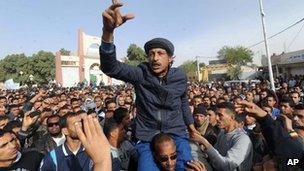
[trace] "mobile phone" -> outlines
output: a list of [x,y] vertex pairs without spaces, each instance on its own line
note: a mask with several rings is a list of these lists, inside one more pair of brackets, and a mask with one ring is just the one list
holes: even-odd
[[39,116],[41,112],[37,111],[34,111],[30,113],[29,116],[33,118],[33,117],[38,116]]

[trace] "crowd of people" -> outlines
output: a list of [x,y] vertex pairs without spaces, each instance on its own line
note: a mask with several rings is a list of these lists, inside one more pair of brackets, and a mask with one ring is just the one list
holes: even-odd
[[103,30],[101,46],[99,47],[101,70],[109,76],[127,82],[121,86],[102,86],[98,87],[84,86],[66,88],[53,86],[43,86],[35,88],[24,88],[17,90],[0,90],[0,170],[33,171],[39,170],[44,171],[86,171],[92,170],[97,171],[144,170],[153,171],[162,170],[175,171],[189,170],[200,171],[212,170],[223,171],[278,170],[304,170],[304,117],[303,90],[304,80],[303,76],[278,77],[276,81],[276,91],[272,90],[266,80],[253,83],[238,83],[227,85],[222,80],[211,83],[189,83],[185,74],[182,70],[172,67],[174,56],[174,46],[169,40],[162,38],[155,38],[147,42],[144,46],[148,61],[136,67],[127,65],[116,60],[116,48],[113,42],[114,36],[114,30],[129,20],[134,18],[132,14],[121,15],[119,8],[123,5],[114,0],[112,5],[103,12]]
[[[9,90],[1,90],[0,103],[0,170],[91,170],[94,165],[93,159],[87,151],[86,143],[94,142],[98,139],[92,151],[104,150],[101,155],[106,156],[107,146],[111,157],[110,161],[112,170],[138,170],[139,155],[137,146],[140,140],[136,135],[135,119],[137,115],[137,108],[135,103],[138,99],[131,85],[111,87],[95,87],[62,88],[56,87],[51,88],[42,87],[29,89]],[[304,96],[302,84],[304,78],[296,76],[296,83],[292,85],[288,84],[293,79],[276,79],[278,88],[276,92],[271,91],[268,82],[242,84],[238,83],[227,86],[220,82],[211,84],[197,83],[187,83],[187,94],[189,105],[195,128],[199,133],[192,136],[187,140],[190,145],[191,158],[185,169],[208,170],[290,170],[303,169],[304,140],[304,107],[303,100]],[[155,161],[160,170],[176,170],[178,157],[175,134],[165,132],[151,133],[151,150]],[[92,139],[86,142],[81,140],[80,136],[88,135],[85,127],[93,126],[95,120],[98,124],[88,134]],[[94,130],[100,130],[101,140],[96,136],[91,135]],[[290,159],[298,159],[299,163],[288,163]],[[88,125],[88,116],[92,123]]]

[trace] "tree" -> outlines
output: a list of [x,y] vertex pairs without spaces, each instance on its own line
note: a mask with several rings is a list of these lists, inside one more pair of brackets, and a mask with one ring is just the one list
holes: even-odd
[[14,79],[15,82],[24,83],[29,83],[29,76],[32,75],[34,76],[34,82],[38,84],[47,84],[49,81],[54,79],[55,75],[55,55],[50,52],[40,51],[36,54],[34,54],[30,57],[28,57],[23,54],[14,54],[6,56],[5,58],[0,61],[0,81],[4,81],[10,79]]
[[127,50],[127,58],[123,61],[126,63],[131,65],[135,65],[135,66],[141,63],[141,62],[145,62],[147,58],[147,55],[146,55],[144,50],[136,45],[137,44],[130,44],[130,45]]
[[52,53],[50,52],[40,51],[36,54],[33,54],[33,55],[30,60],[32,67],[31,73],[34,77],[34,81],[39,84],[47,84],[49,81],[54,79],[55,75],[55,55]]
[[231,80],[239,80],[240,76],[241,76],[242,72],[241,66],[237,65],[233,65],[235,66],[230,66],[227,71],[227,74]]
[[253,52],[249,49],[241,46],[233,47],[223,46],[218,52],[218,58],[221,59],[226,59],[228,64],[233,65],[245,65],[249,62],[252,62],[253,56]]
[[63,48],[62,47],[59,51],[61,55],[65,55],[66,56],[70,55],[70,51],[67,50]]
[[[186,73],[187,74],[193,73],[197,72],[197,62],[195,61],[189,60],[187,61],[186,61],[181,65],[178,67],[185,71]],[[199,63],[199,66],[200,68],[205,66],[205,64],[203,63]]]
[[232,79],[239,79],[240,75],[241,77],[242,71],[241,66],[243,66],[250,62],[252,62],[253,57],[253,53],[250,49],[240,46],[235,47],[223,46],[218,52],[218,58],[221,59],[225,59],[227,62],[229,67],[227,71],[227,73],[231,80]]

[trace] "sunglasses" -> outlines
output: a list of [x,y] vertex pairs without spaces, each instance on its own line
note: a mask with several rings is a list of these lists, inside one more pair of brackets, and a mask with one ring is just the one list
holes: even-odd
[[47,125],[48,127],[59,126],[59,122],[55,122],[57,123],[48,123]]
[[175,154],[169,157],[167,156],[160,157],[159,160],[161,162],[167,162],[169,159],[170,157],[170,160],[176,160],[177,158],[177,154]]

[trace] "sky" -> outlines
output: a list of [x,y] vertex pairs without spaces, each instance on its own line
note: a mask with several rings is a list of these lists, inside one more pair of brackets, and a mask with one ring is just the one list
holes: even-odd
[[[134,43],[141,47],[149,40],[156,37],[163,37],[172,41],[175,46],[175,65],[177,66],[188,60],[194,60],[197,55],[201,63],[216,59],[217,51],[224,46],[249,46],[263,40],[261,20],[258,0],[160,0],[126,0],[121,1],[124,5],[121,9],[122,14],[133,13],[136,17],[115,30],[115,44],[117,48],[118,59],[126,56],[129,44]],[[77,53],[77,31],[81,28],[87,35],[101,36],[102,22],[101,13],[111,4],[111,0],[41,0],[37,1],[31,0],[0,0],[0,59],[10,54],[23,53],[30,55],[41,50],[55,52],[63,48]],[[266,29],[269,36],[280,31],[304,17],[304,0],[264,0],[264,9],[266,16]],[[297,35],[304,21],[269,41],[269,48],[270,54],[304,49],[304,29]],[[254,52],[254,63],[260,64],[260,56],[265,53],[265,47],[263,43],[250,49]]]

